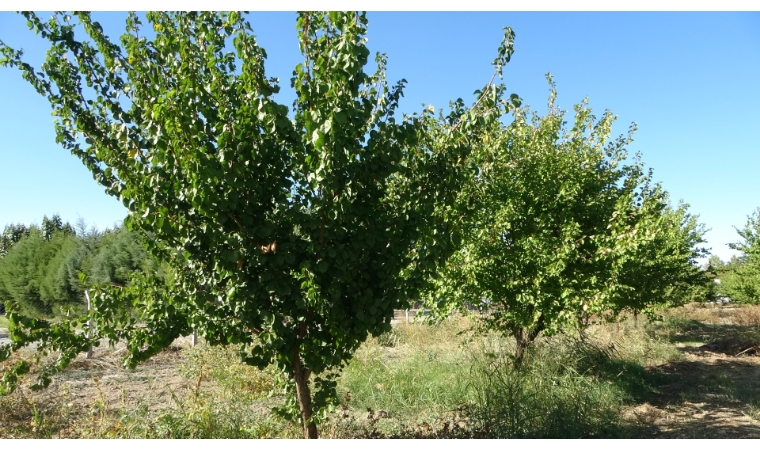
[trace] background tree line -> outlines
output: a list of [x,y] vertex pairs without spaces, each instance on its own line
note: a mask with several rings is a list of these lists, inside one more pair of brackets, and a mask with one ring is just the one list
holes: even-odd
[[57,214],[49,218],[45,216],[39,225],[12,224],[6,225],[0,237],[0,308],[16,311],[27,316],[37,318],[48,318],[63,314],[70,308],[81,309],[85,303],[84,290],[93,284],[104,284],[116,286],[126,286],[135,273],[153,274],[162,277],[162,271],[157,261],[148,254],[139,235],[120,226],[100,231],[93,227],[88,229],[82,219],[74,226],[62,220]]

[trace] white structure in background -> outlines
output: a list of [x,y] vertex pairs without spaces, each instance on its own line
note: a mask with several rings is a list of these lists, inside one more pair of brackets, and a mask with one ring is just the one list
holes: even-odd
[[[722,306],[727,304],[731,302],[732,300],[728,297],[720,297],[714,302],[706,302],[707,305],[711,304],[715,304],[719,306]],[[721,284],[721,283],[720,279],[716,278],[712,280],[717,284]]]
[[[88,319],[87,326],[86,335],[88,338],[92,336],[92,330],[93,328],[92,319]],[[91,301],[89,295],[88,290],[85,290],[85,295],[87,303],[88,314],[91,309]],[[93,348],[91,344],[86,354],[86,359],[91,359],[93,355]]]

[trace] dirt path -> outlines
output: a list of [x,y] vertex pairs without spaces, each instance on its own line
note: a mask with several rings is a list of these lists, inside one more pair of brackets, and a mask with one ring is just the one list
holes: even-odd
[[708,350],[701,346],[679,344],[679,348],[685,357],[683,361],[671,362],[649,369],[652,376],[661,376],[662,383],[655,388],[647,401],[626,411],[625,418],[632,422],[642,438],[749,438],[760,439],[760,411],[757,406],[760,399],[760,356],[734,356]]
[[[47,426],[52,432],[46,436],[45,431],[36,430],[43,436],[58,438],[81,438],[80,429],[98,429],[97,421],[101,414],[115,418],[104,422],[106,428],[114,428],[114,436],[118,435],[119,417],[124,414],[132,414],[150,421],[166,409],[180,404],[208,383],[189,379],[180,373],[181,364],[185,359],[181,350],[190,344],[180,339],[168,349],[139,365],[134,371],[122,368],[123,345],[112,349],[106,347],[96,348],[92,359],[85,359],[83,355],[78,356],[65,371],[57,375],[49,387],[40,393],[34,393],[25,388],[23,395],[15,395],[6,406],[11,405],[16,407],[0,409],[0,417],[15,425],[7,430],[0,429],[0,438],[29,437],[29,427],[24,425],[34,423],[33,403],[44,413]],[[83,426],[76,423],[93,421]]]
[[134,370],[129,370],[122,367],[118,350],[96,350],[93,359],[87,360],[80,356],[71,364],[69,369],[54,380],[50,390],[67,397],[68,401],[87,408],[96,399],[109,409],[116,408],[126,410],[143,407],[150,411],[163,409],[176,402],[186,398],[195,383],[180,375],[180,365],[183,360],[180,346],[173,346],[141,364]]

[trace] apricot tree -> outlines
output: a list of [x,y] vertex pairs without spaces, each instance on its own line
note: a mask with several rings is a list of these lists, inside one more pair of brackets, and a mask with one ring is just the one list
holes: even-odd
[[[160,283],[145,277],[122,289],[102,288],[92,299],[96,336],[127,341],[129,367],[161,351],[178,337],[195,330],[212,345],[244,344],[243,361],[261,367],[276,363],[291,379],[306,437],[317,437],[314,411],[329,403],[336,383],[326,369],[341,366],[367,337],[388,330],[393,312],[415,297],[427,278],[456,248],[458,232],[450,219],[450,207],[467,175],[467,154],[482,135],[478,131],[519,101],[515,95],[503,101],[503,87],[489,83],[470,109],[459,99],[447,118],[429,111],[403,118],[394,116],[406,81],[390,86],[385,79],[386,56],[376,55],[377,72],[367,75],[366,16],[360,13],[299,13],[296,26],[304,62],[296,66],[290,83],[297,96],[292,109],[275,101],[279,83],[265,74],[266,51],[258,45],[248,22],[238,13],[153,13],[146,14],[156,37],[146,38],[139,16],[130,13],[120,44],[111,41],[88,13],[58,14],[45,23],[32,13],[24,13],[30,28],[51,43],[46,60],[39,72],[22,60],[22,53],[0,43],[1,65],[15,67],[52,104],[58,143],[80,158],[110,195],[118,197],[129,210],[126,226],[148,233],[150,251],[170,265],[173,276]],[[74,329],[86,319],[52,324],[11,313],[13,348],[0,348],[0,360],[32,339],[40,341],[40,351],[59,350],[60,368],[91,343]],[[498,74],[512,55],[513,32],[508,28],[494,64]],[[29,367],[24,361],[3,376],[7,387]],[[40,385],[50,382],[45,372]]]

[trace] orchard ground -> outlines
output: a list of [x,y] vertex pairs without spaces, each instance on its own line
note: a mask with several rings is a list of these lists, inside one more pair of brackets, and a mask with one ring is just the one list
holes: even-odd
[[[509,355],[514,346],[509,338],[473,333],[473,321],[455,316],[438,325],[399,323],[390,332],[364,343],[340,376],[338,406],[319,423],[321,436],[337,438],[432,437],[614,437],[645,438],[760,438],[760,306],[707,306],[694,304],[666,311],[660,321],[628,320],[619,324],[595,325],[583,336],[569,334],[539,339],[520,371],[513,368]],[[131,371],[119,366],[124,346],[96,349],[93,360],[78,357],[46,390],[32,392],[25,383],[11,396],[0,399],[0,438],[90,437],[205,438],[237,438],[302,437],[301,426],[271,412],[284,401],[275,370],[261,371],[235,362],[236,350],[191,345],[188,337]]]

